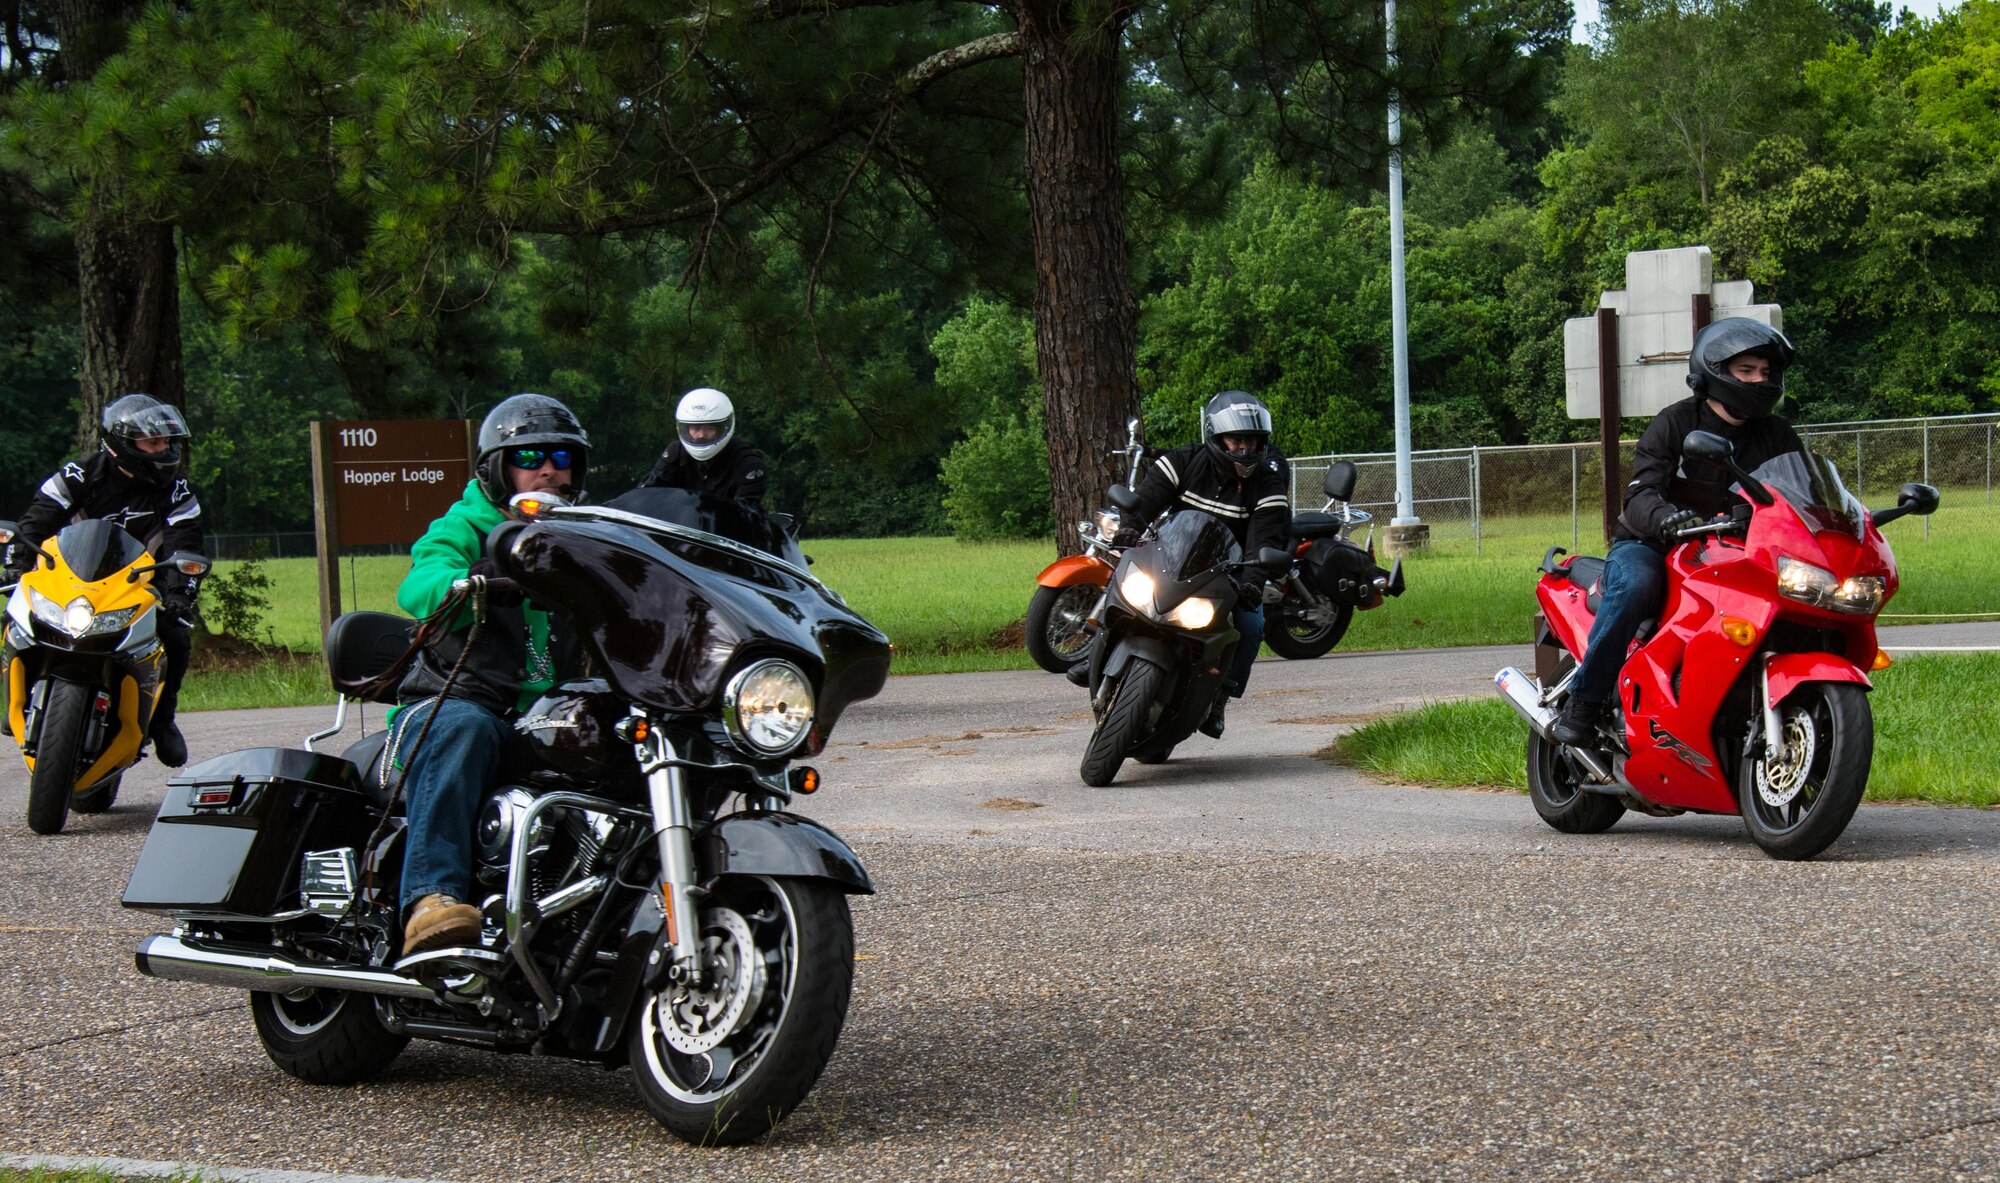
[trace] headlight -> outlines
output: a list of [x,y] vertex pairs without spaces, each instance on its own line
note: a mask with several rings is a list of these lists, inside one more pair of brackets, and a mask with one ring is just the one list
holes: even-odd
[[1148,573],[1135,567],[1127,572],[1119,581],[1119,594],[1128,604],[1145,612],[1154,611],[1155,580]]
[[1192,631],[1207,628],[1215,619],[1218,606],[1217,601],[1201,597],[1192,597],[1179,604],[1167,617],[1167,622]]
[[1122,526],[1122,517],[1119,511],[1115,508],[1101,508],[1095,511],[1093,518],[1094,525],[1099,536],[1108,541],[1119,533]]
[[1842,582],[1823,568],[1781,555],[1778,561],[1778,582],[1780,593],[1786,597],[1824,609],[1857,614],[1874,614],[1879,610],[1886,595],[1886,577],[1873,575],[1850,577]]
[[68,627],[63,607],[31,587],[28,591],[30,607],[34,618],[53,628],[66,631]]
[[724,723],[732,737],[756,754],[778,756],[796,747],[812,725],[815,705],[810,682],[799,668],[781,659],[768,659],[754,663],[735,675],[724,690]]
[[135,607],[97,614],[88,628],[88,634],[96,635],[119,632],[124,630],[138,611]]

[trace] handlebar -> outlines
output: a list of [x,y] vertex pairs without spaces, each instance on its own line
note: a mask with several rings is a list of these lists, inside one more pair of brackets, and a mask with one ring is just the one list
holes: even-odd
[[454,581],[451,585],[451,592],[460,596],[471,594],[477,589],[504,591],[520,590],[520,585],[511,578],[492,576],[470,576]]
[[1726,516],[1684,528],[1676,532],[1676,538],[1687,539],[1709,534],[1719,534],[1740,528],[1746,524]]

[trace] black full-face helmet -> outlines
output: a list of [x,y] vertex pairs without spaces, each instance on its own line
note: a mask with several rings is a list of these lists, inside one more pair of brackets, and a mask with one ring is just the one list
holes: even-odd
[[[1783,394],[1783,377],[1794,356],[1793,346],[1780,330],[1750,318],[1732,317],[1713,322],[1697,333],[1689,357],[1688,385],[1699,396],[1715,399],[1741,418],[1750,419],[1771,415]],[[1767,381],[1747,383],[1730,376],[1727,363],[1745,353],[1768,360],[1772,373]]]
[[544,452],[568,473],[560,492],[570,502],[582,501],[585,491],[588,457],[588,436],[572,412],[560,400],[537,393],[521,393],[503,400],[486,415],[479,429],[475,475],[483,491],[495,505],[506,508],[515,491],[508,468],[523,459],[534,458],[536,463],[522,467],[540,467],[541,458],[516,454]]
[[[181,471],[190,435],[186,422],[179,409],[143,393],[129,393],[114,400],[105,407],[101,421],[101,442],[128,472],[157,484],[166,485]],[[148,452],[137,446],[140,439],[167,439],[167,448],[158,452]]]
[[[1228,472],[1232,466],[1239,479],[1245,477],[1265,455],[1272,431],[1272,417],[1267,407],[1254,396],[1242,391],[1231,390],[1217,393],[1205,404],[1201,419],[1202,437],[1212,457]],[[1223,444],[1223,436],[1254,436],[1250,448],[1233,451]]]

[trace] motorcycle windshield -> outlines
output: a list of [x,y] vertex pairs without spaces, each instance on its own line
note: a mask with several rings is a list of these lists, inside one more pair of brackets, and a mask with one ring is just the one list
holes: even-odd
[[690,490],[646,487],[632,490],[608,501],[606,507],[722,537],[770,554],[803,569],[808,564],[795,539],[775,520],[758,510],[740,502]]
[[95,582],[106,578],[139,560],[145,553],[143,546],[124,530],[107,520],[93,519],[71,525],[58,533],[56,547],[65,563],[80,581]]
[[1194,510],[1183,510],[1172,517],[1160,530],[1154,545],[1161,559],[1160,570],[1178,580],[1185,580],[1240,557],[1240,548],[1233,534],[1226,525],[1214,516]]
[[1785,498],[1808,529],[1814,532],[1835,531],[1859,539],[1864,536],[1868,515],[1867,510],[1844,486],[1836,467],[1829,459],[1812,451],[1809,444],[1805,450],[1786,453],[1767,461],[1751,474],[1769,489]]

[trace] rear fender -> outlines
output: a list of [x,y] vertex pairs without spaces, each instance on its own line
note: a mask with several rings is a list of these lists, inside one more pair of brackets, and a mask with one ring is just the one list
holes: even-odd
[[1043,570],[1037,578],[1037,583],[1043,587],[1062,588],[1079,585],[1107,586],[1113,569],[1100,559],[1090,555],[1080,554],[1058,559]]
[[1844,656],[1826,653],[1786,653],[1773,655],[1768,660],[1765,675],[1772,705],[1780,704],[1801,685],[1811,682],[1846,682],[1860,685],[1866,689],[1872,689],[1872,683],[1866,673]]

